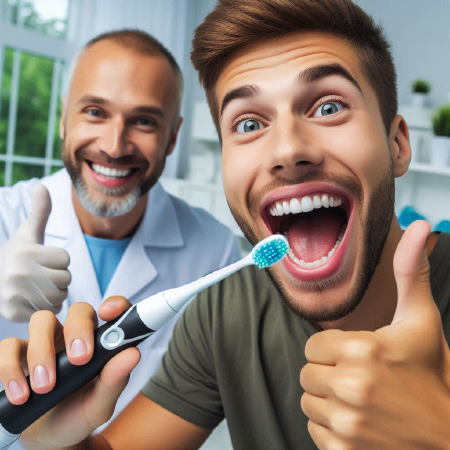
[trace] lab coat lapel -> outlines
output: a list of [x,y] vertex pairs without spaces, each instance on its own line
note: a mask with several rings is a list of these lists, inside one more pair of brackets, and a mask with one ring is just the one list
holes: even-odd
[[104,296],[106,298],[112,295],[121,295],[129,299],[132,297],[147,285],[151,283],[157,275],[157,270],[146,253],[145,248],[140,241],[136,234],[130,242],[108,286]]
[[77,302],[85,302],[89,303],[97,310],[102,301],[99,284],[97,278],[85,239],[82,233],[80,226],[78,225],[77,229],[73,230],[72,238],[66,241],[65,248],[69,254],[71,259],[69,269],[72,275],[72,282],[69,288],[70,304]]
[[45,245],[53,245],[64,248],[70,254],[70,261],[69,270],[72,276],[72,281],[69,287],[69,306],[76,302],[89,302],[96,310],[102,300],[96,275],[81,228],[73,207],[72,196],[72,183],[66,171],[62,170],[53,176],[43,180],[43,184],[48,188],[52,202],[52,211],[48,220],[45,232]]
[[[122,295],[129,299],[151,284],[158,275],[157,267],[158,263],[157,259],[152,262],[153,255],[158,252],[158,248],[169,248],[180,247],[184,245],[179,222],[172,200],[158,182],[149,193],[145,214],[135,234],[132,238],[113,276],[105,294],[105,298],[114,295]],[[143,296],[132,300],[143,300]]]

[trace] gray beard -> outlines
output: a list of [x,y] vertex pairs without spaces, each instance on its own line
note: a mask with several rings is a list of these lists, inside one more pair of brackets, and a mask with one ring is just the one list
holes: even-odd
[[[122,197],[115,200],[103,201],[93,199],[89,193],[85,184],[81,176],[78,176],[74,182],[76,194],[83,208],[93,215],[108,218],[112,218],[124,215],[130,212],[137,204],[142,196],[140,188],[136,187],[132,192]],[[121,195],[120,189],[108,189],[102,188],[101,191],[107,195]]]

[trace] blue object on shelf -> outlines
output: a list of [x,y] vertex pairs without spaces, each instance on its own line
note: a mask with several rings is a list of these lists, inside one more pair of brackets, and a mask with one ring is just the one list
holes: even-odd
[[399,223],[401,227],[401,228],[405,229],[412,223],[417,220],[426,220],[426,218],[422,215],[417,212],[412,206],[406,206],[401,212],[398,218]]
[[439,231],[443,232],[450,233],[450,221],[448,220],[441,220],[436,226],[434,230],[435,231]]

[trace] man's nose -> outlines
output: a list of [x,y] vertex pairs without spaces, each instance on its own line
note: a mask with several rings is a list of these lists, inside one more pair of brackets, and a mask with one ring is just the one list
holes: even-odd
[[128,131],[125,122],[119,118],[110,121],[104,129],[103,134],[99,143],[100,150],[112,158],[118,158],[122,156],[128,155],[133,152],[133,146],[128,137]]
[[272,175],[290,179],[295,179],[299,176],[311,171],[318,169],[324,160],[324,150],[319,143],[315,141],[314,136],[317,136],[312,127],[318,126],[310,123],[305,119],[293,113],[289,113],[279,117],[271,134],[270,144],[267,150],[267,158],[266,165],[267,169]]

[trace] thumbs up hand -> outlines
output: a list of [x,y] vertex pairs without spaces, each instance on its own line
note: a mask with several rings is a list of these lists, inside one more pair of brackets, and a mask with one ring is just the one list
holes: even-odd
[[450,441],[450,350],[444,335],[441,318],[431,293],[429,277],[429,265],[426,253],[426,242],[431,228],[425,221],[417,221],[406,230],[397,248],[394,258],[394,271],[397,287],[397,307],[392,323],[376,331],[345,332],[338,330],[329,330],[318,333],[310,338],[306,346],[305,353],[309,362],[301,371],[300,382],[305,392],[301,400],[302,411],[309,417],[308,429],[312,438],[320,450],[339,449],[389,450],[394,449],[411,450],[448,449]]
[[71,280],[71,275],[67,269],[69,264],[69,255],[65,250],[54,247],[47,247],[43,245],[45,229],[51,210],[51,200],[47,189],[38,183],[33,190],[32,207],[28,218],[10,239],[3,246],[0,250],[0,315],[9,320],[16,322],[28,322],[30,317],[35,311],[43,309],[51,311],[56,314],[60,311],[62,303],[67,296],[67,288]]

